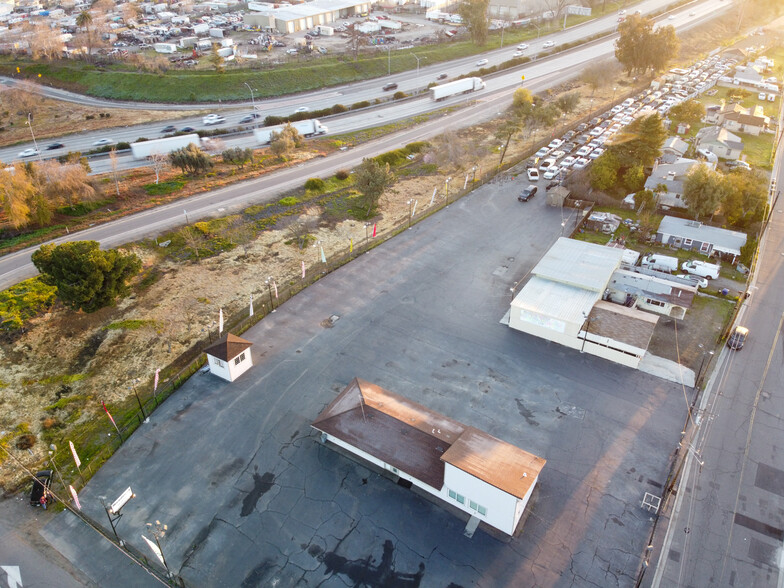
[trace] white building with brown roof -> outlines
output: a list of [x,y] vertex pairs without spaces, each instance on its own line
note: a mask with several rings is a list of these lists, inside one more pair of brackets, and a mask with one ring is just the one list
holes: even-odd
[[321,413],[311,426],[322,433],[322,441],[332,443],[472,516],[466,529],[474,529],[480,521],[510,535],[514,535],[546,460],[525,451],[472,427],[460,423],[417,403],[356,377]]
[[205,350],[207,356],[210,372],[230,382],[234,381],[243,373],[252,367],[252,357],[249,349],[253,343],[227,332],[227,336]]

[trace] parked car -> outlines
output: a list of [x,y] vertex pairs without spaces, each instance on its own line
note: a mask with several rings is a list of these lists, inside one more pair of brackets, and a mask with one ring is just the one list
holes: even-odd
[[550,151],[551,150],[546,147],[544,147],[540,149],[535,153],[535,157],[539,157],[538,158],[546,156]]
[[563,144],[563,140],[559,139],[554,139],[549,143],[548,147],[551,149],[555,149],[561,145]]
[[393,90],[398,88],[398,84],[393,82],[391,82],[386,84],[382,87],[383,92],[384,91],[388,91]]
[[101,146],[110,145],[114,143],[114,140],[107,138],[97,139],[93,144],[95,146]]
[[539,171],[535,168],[531,168],[527,170],[527,174],[529,181],[538,181],[539,179]]
[[586,145],[581,147],[577,150],[576,155],[578,158],[587,157],[590,152],[591,154],[592,148]]
[[728,169],[740,169],[751,170],[750,166],[747,162],[739,160],[731,160],[724,163]]
[[481,59],[476,62],[476,66],[479,67],[486,65],[489,63],[488,59]]
[[171,133],[176,132],[176,127],[173,125],[168,125],[162,129],[160,133]]
[[19,153],[18,157],[24,158],[34,156],[39,154],[39,153],[38,149],[32,148],[28,148]]
[[46,146],[46,150],[52,150],[59,149],[65,147],[64,143],[60,142],[55,142]]
[[562,160],[561,165],[562,168],[567,168],[571,167],[574,162],[575,162],[577,158],[573,156],[568,156]]
[[518,201],[522,202],[526,202],[532,198],[536,194],[537,190],[537,186],[530,185],[524,189],[518,197]]
[[736,326],[732,333],[727,341],[727,345],[730,349],[734,350],[738,350],[743,347],[748,336],[749,331],[747,328],[740,326]]
[[556,159],[552,158],[548,158],[539,163],[539,171],[541,172],[545,172],[555,165],[556,163]]
[[45,505],[49,496],[49,491],[52,481],[52,470],[44,470],[36,472],[30,495],[30,506],[40,506]]
[[558,165],[553,165],[544,172],[543,177],[546,180],[551,180],[559,175],[561,169]]
[[573,169],[584,169],[590,162],[589,160],[583,157],[579,157],[574,163],[572,166]]

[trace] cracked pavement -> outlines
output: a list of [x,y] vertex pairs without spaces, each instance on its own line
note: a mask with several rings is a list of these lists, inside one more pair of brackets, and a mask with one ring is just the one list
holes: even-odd
[[[377,587],[630,586],[637,574],[652,524],[640,502],[646,490],[659,495],[686,411],[678,385],[516,332],[498,323],[510,303],[510,287],[527,273],[561,233],[561,212],[546,206],[544,197],[521,206],[514,196],[527,181],[518,179],[507,184],[486,186],[317,282],[242,335],[253,343],[254,367],[231,385],[211,375],[195,375],[138,430],[89,483],[80,496],[84,510],[100,522],[107,520],[98,496],[115,497],[130,485],[137,496],[125,507],[116,532],[151,558],[141,538],[145,523],[159,520],[170,528],[161,545],[168,564],[191,586],[358,586]],[[309,423],[356,375],[547,459],[519,536],[511,538],[481,526],[471,540],[462,535],[468,516],[403,487],[322,443]],[[101,586],[128,586],[128,576],[92,569],[111,565],[107,550],[90,545],[85,533],[67,512],[44,529],[44,536],[88,575],[102,577]],[[327,329],[321,323],[333,314],[341,317]]]

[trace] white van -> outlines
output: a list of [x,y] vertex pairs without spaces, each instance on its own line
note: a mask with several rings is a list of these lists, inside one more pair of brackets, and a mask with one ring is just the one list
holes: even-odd
[[694,260],[693,260],[682,263],[681,268],[684,272],[704,277],[708,279],[714,279],[718,278],[720,270],[720,266],[715,264]]
[[657,254],[651,254],[642,258],[641,263],[641,267],[669,273],[677,272],[678,267],[678,259],[674,257]]

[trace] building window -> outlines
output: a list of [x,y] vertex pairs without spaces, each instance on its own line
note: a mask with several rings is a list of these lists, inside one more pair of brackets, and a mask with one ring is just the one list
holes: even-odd
[[215,365],[219,367],[223,367],[223,362],[219,359],[215,358]]
[[458,493],[450,489],[448,492],[450,498],[454,499],[455,500],[461,504],[465,504],[465,497]]
[[235,365],[239,365],[241,362],[245,360],[245,354],[244,352],[234,360],[235,364]]
[[487,512],[487,508],[481,505],[480,505],[473,501],[469,501],[469,507],[473,510],[477,512],[481,515],[486,516]]
[[703,253],[707,254],[709,250],[710,246],[710,244],[706,242],[703,242],[700,247],[700,252]]
[[692,245],[693,241],[694,240],[690,239],[687,238],[686,240],[685,238],[683,243],[685,247],[689,247]]
[[647,298],[646,303],[652,306],[663,307],[665,306],[665,303],[660,301]]

